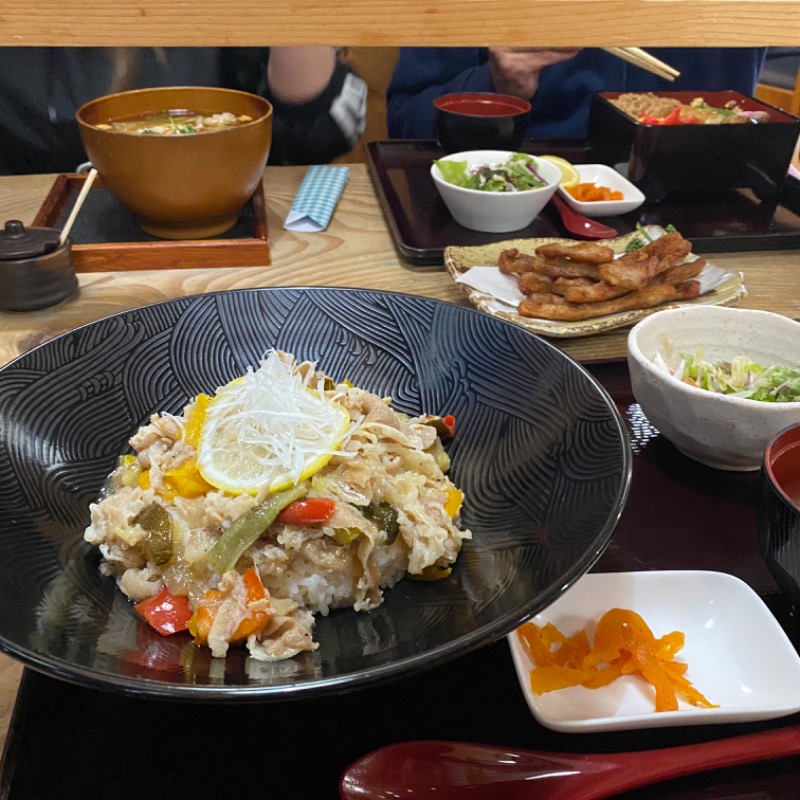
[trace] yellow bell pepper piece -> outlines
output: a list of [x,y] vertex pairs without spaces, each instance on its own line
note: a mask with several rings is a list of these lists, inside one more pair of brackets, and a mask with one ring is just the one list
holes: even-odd
[[204,480],[197,467],[196,460],[193,458],[186,461],[178,467],[165,473],[164,477],[167,491],[163,495],[170,493],[174,496],[189,498],[201,497],[216,488]]
[[208,394],[200,393],[195,400],[195,405],[185,424],[182,437],[184,442],[197,449],[201,430],[204,423],[208,406],[212,398]]
[[453,518],[460,510],[463,502],[464,494],[462,490],[454,488],[452,489],[446,489],[447,499],[445,503],[445,510],[449,517]]

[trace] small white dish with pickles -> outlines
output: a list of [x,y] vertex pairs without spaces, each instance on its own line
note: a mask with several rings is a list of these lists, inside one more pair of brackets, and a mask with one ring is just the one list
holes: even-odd
[[640,207],[645,201],[645,195],[631,182],[611,166],[600,164],[575,164],[574,166],[580,176],[580,183],[585,184],[591,183],[598,187],[604,187],[614,192],[621,192],[623,199],[582,201],[577,199],[562,185],[558,188],[558,195],[574,210],[588,217],[605,217],[626,214]]
[[673,570],[588,574],[530,621],[541,628],[549,623],[568,638],[584,631],[593,646],[599,620],[611,609],[632,610],[641,617],[657,639],[679,631],[686,637],[683,645],[671,659],[687,666],[683,675],[714,707],[690,704],[678,691],[678,710],[655,711],[655,687],[639,673],[624,674],[599,689],[576,685],[536,694],[531,687],[531,671],[536,666],[519,636],[519,628],[507,637],[522,691],[533,716],[543,725],[556,731],[578,733],[659,727],[749,722],[782,717],[800,711],[800,656],[768,607],[752,588],[734,575],[706,570]]

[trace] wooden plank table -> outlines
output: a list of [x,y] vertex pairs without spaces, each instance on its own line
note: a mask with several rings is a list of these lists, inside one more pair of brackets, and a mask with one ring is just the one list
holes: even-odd
[[[399,256],[389,234],[371,182],[364,165],[351,165],[349,182],[329,228],[324,233],[304,234],[283,230],[283,222],[305,172],[303,167],[268,167],[265,182],[272,263],[271,267],[209,268],[81,274],[79,296],[55,308],[25,313],[0,313],[0,364],[63,331],[115,312],[171,298],[215,290],[268,286],[327,285],[409,292],[467,305],[466,296],[442,268],[411,267]],[[738,303],[742,307],[768,309],[800,320],[800,254],[794,251],[761,251],[741,253],[707,254],[707,258],[725,269],[743,272],[748,295]],[[54,180],[54,176],[17,176],[0,178],[0,221],[15,218],[29,225]],[[626,332],[620,331],[593,337],[554,340],[565,352],[579,360],[624,357]]]
[[[365,166],[351,165],[350,179],[329,228],[323,233],[304,234],[285,231],[281,226],[306,170],[302,167],[271,167],[266,170],[265,183],[272,263],[269,267],[158,270],[80,274],[80,295],[53,308],[27,313],[0,313],[0,363],[6,363],[23,352],[67,330],[112,313],[171,298],[218,290],[272,286],[343,286],[410,292],[468,306],[465,296],[443,269],[408,267],[396,253]],[[748,293],[739,306],[771,310],[800,320],[800,253],[793,251],[709,254],[708,258],[726,269],[742,271]],[[0,177],[0,221],[17,218],[29,225],[50,188],[55,175]],[[624,357],[626,330],[582,339],[552,340],[568,354],[581,361]],[[0,745],[5,738],[22,666],[0,654]]]

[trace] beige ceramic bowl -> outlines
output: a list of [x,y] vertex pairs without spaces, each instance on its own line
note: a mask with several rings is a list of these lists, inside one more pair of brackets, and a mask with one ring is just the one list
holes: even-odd
[[775,364],[795,366],[800,362],[800,323],[771,312],[711,306],[687,306],[658,312],[642,320],[630,331],[628,339],[628,362],[633,393],[648,419],[684,454],[706,465],[723,470],[746,471],[759,469],[765,448],[771,437],[784,428],[800,420],[800,402],[770,403],[722,395],[690,386],[676,379],[657,366],[653,359],[658,352],[670,363],[677,362],[681,352],[695,353],[700,349],[704,359],[714,362],[744,355],[765,366]]
[[[252,195],[261,180],[270,149],[272,129],[272,106],[267,100],[251,93],[211,87],[168,87],[123,92],[96,99],[82,106],[76,115],[82,139],[88,156],[106,187],[132,212],[143,229],[154,236],[171,239],[195,239],[217,235],[233,227],[242,207]],[[144,135],[97,128],[97,124],[145,113],[165,110],[192,110],[210,114],[227,111],[252,117],[252,122],[194,135],[168,136]]]

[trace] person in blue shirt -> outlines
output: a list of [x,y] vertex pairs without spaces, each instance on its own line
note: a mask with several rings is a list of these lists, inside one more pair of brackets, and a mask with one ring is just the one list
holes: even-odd
[[436,138],[433,100],[445,93],[470,91],[507,93],[530,100],[532,105],[528,135],[535,138],[586,138],[591,94],[604,91],[647,91],[686,90],[697,91],[732,90],[749,95],[754,93],[767,48],[647,48],[649,53],[680,71],[680,77],[670,82],[599,49],[496,48],[402,48],[387,93],[388,134],[392,138]]

